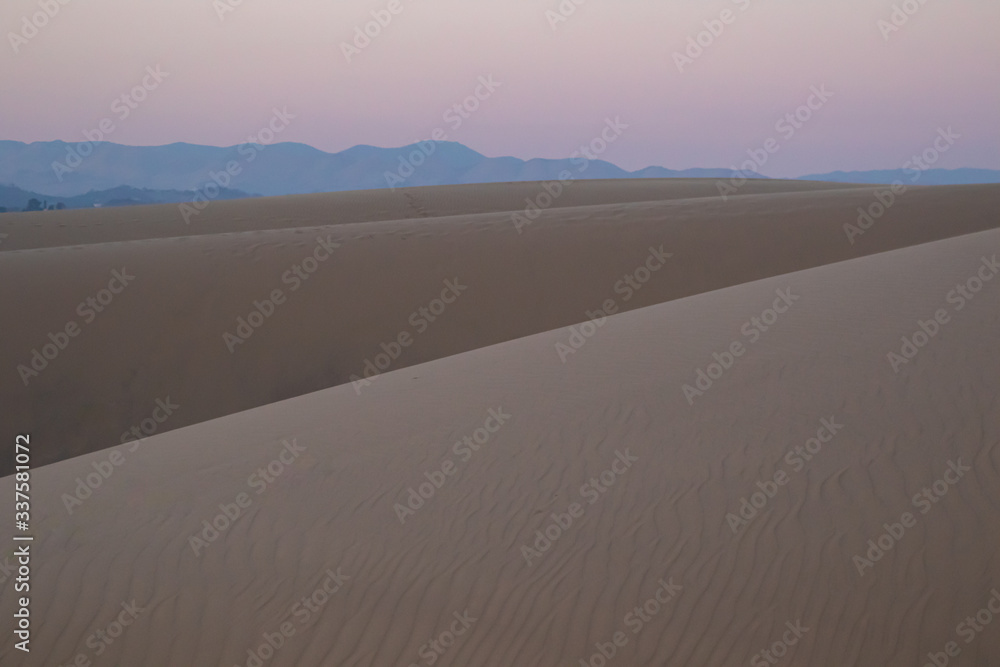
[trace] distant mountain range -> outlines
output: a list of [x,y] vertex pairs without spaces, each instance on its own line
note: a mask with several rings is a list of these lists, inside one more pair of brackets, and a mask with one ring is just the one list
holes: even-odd
[[821,174],[815,174],[798,177],[797,180],[816,180],[845,183],[870,184],[887,184],[898,180],[906,184],[919,185],[950,185],[1000,183],[1000,170],[965,168],[957,169],[930,169],[920,172],[910,169],[859,171],[838,171]]
[[[0,141],[0,185],[0,205],[12,209],[23,208],[31,197],[71,207],[190,201],[197,195],[212,199],[450,184],[553,180],[570,174],[573,179],[656,178],[732,178],[731,168],[673,170],[655,166],[630,172],[606,161],[582,158],[524,160],[512,157],[489,158],[457,142],[423,142],[400,148],[382,148],[360,145],[338,153],[328,153],[300,143],[248,144],[226,148],[179,143],[160,146],[128,146],[107,142],[88,143]],[[944,170],[934,169],[922,172],[917,184],[1000,183],[999,170],[971,169]],[[891,170],[807,175],[801,179],[864,183],[912,182],[912,173]],[[766,178],[756,172],[749,177]]]
[[[93,190],[84,194],[70,197],[54,197],[47,194],[26,190],[13,186],[0,185],[0,210],[15,211],[24,210],[32,199],[37,200],[43,209],[61,204],[66,208],[88,208],[98,206],[110,207],[162,203],[173,203],[190,202],[195,193],[191,191],[142,189],[129,186],[120,186],[106,190]],[[255,196],[242,191],[223,188],[215,199],[237,199]]]
[[582,158],[557,160],[541,159],[523,160],[512,157],[490,158],[455,142],[426,142],[396,149],[359,146],[337,153],[327,153],[301,143],[278,143],[266,146],[251,144],[223,148],[180,143],[150,147],[136,147],[104,142],[91,144],[55,141],[30,143],[0,141],[0,182],[54,197],[68,197],[125,185],[153,190],[201,191],[212,182],[264,196],[411,186],[557,179],[567,169],[576,178],[619,178],[730,177],[730,169],[696,169],[677,171],[654,166],[632,173],[603,160],[586,161]]

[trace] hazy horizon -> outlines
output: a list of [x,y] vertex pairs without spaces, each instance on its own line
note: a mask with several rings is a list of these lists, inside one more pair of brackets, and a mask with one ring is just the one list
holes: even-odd
[[[634,168],[626,168],[613,159],[602,157],[597,159],[631,172],[641,171],[642,169],[663,167],[677,171],[684,171],[700,169],[711,170],[724,169],[734,165],[713,165],[701,164],[685,166],[667,167],[661,164],[649,164]],[[806,172],[776,176],[768,176],[758,171],[759,175],[780,179],[785,178],[794,179],[817,174],[850,173],[854,172],[865,173],[876,171],[907,171],[899,165],[894,166],[873,167],[869,169],[837,169],[826,172]],[[97,143],[108,143],[133,148],[155,148],[176,145],[184,145],[202,148],[237,149],[245,143],[223,145],[211,144],[197,144],[185,141],[151,144],[122,144],[112,141],[105,140]],[[487,159],[501,159],[511,157],[526,161],[537,159],[561,161],[570,159],[569,155],[559,157],[515,156],[508,154],[499,154],[491,155],[458,141],[445,140],[437,143],[452,143],[475,152]],[[342,150],[346,151],[356,148],[373,148],[381,150],[403,150],[425,142],[421,142],[397,146],[378,146],[371,144],[356,144]],[[335,154],[343,151],[328,151],[305,142],[295,141],[275,141],[267,146],[283,144],[300,145],[329,154]],[[991,170],[991,167],[969,167],[962,165],[939,167],[935,164],[929,168],[935,170],[955,171],[980,169]],[[59,140],[40,140],[33,142],[21,142],[27,145],[33,143],[54,143],[60,141],[68,144],[85,143],[85,141]],[[745,155],[740,163],[746,163],[747,159]]]
[[[893,25],[894,4],[850,1],[831,6],[741,0],[663,5],[647,2],[511,2],[471,7],[452,0],[429,4],[384,0],[329,6],[316,0],[282,3],[179,0],[169,5],[134,5],[120,0],[62,5],[43,21],[39,3],[19,0],[0,7],[7,45],[0,49],[5,89],[18,92],[0,101],[6,140],[80,142],[106,118],[115,124],[106,141],[135,146],[181,143],[235,146],[266,125],[273,108],[286,108],[295,118],[276,140],[303,143],[334,154],[357,145],[397,147],[427,139],[440,127],[453,140],[487,156],[563,159],[598,135],[606,118],[618,118],[630,127],[601,158],[631,171],[654,165],[677,169],[738,166],[773,137],[779,147],[757,171],[772,178],[826,172],[897,168],[932,145],[938,129],[951,127],[961,138],[934,168],[1000,168],[1000,135],[994,121],[1000,98],[996,86],[968,86],[967,77],[999,69],[1000,55],[991,44],[1000,6],[975,2],[925,3]],[[816,90],[829,91],[804,122],[778,123],[810,100]],[[467,114],[452,109],[482,88],[482,79],[495,82]],[[144,80],[152,84],[141,102],[121,103]],[[357,32],[380,17],[383,21],[367,45]],[[160,68],[160,80],[150,79],[149,68]],[[688,48],[699,35],[706,46]]]

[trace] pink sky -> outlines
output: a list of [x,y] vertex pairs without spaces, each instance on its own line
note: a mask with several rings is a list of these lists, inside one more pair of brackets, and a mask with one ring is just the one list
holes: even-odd
[[[603,157],[631,170],[654,164],[674,168],[735,166],[772,136],[780,147],[758,171],[774,177],[835,170],[895,168],[932,145],[939,127],[950,127],[962,137],[935,166],[1000,168],[1000,44],[995,35],[1000,19],[1000,3],[982,0],[831,0],[823,3],[798,0],[587,0],[553,30],[546,12],[573,5],[572,0],[245,0],[220,19],[212,0],[129,1],[125,0],[7,0],[0,5],[4,42],[0,49],[0,139],[78,141],[104,118],[116,119],[111,142],[144,145],[179,141],[215,145],[237,145],[266,124],[276,106],[297,116],[280,138],[335,152],[359,144],[398,146],[429,137],[434,128],[486,155],[561,158],[598,135],[607,117],[618,117],[630,127]],[[114,100],[138,84],[147,66],[158,65],[170,75],[122,121],[111,109]],[[442,117],[450,107],[475,91],[478,77],[491,75],[503,85],[453,131]],[[397,1],[400,10],[363,51],[347,61],[341,47],[378,11]],[[825,85],[834,94],[787,138],[775,128],[778,120],[807,101],[811,88]],[[726,9],[729,21],[701,55],[679,72],[674,55]],[[12,46],[10,34],[22,33],[22,18],[40,12],[39,2],[60,8],[35,35]],[[895,3],[920,8],[885,39],[877,21],[890,19]]]

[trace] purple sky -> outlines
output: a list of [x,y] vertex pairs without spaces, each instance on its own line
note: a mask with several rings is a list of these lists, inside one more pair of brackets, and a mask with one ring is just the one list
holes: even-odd
[[[587,0],[577,7],[572,0],[245,0],[221,16],[216,10],[239,0],[69,0],[5,0],[0,7],[5,44],[0,49],[0,139],[83,141],[83,133],[110,117],[116,126],[107,140],[138,145],[184,142],[217,145],[239,144],[266,124],[275,106],[297,116],[279,138],[335,152],[359,144],[398,146],[429,137],[434,129],[489,156],[564,158],[599,134],[606,117],[618,117],[630,126],[602,157],[629,169],[660,165],[672,168],[737,166],[773,136],[779,148],[758,171],[774,177],[837,170],[895,168],[932,145],[940,126],[962,136],[934,167],[1000,167],[1000,41],[1000,3],[993,0],[875,0]],[[341,48],[373,14],[392,5],[401,10],[349,63]],[[444,119],[445,111],[476,91],[478,77],[491,75],[502,85],[456,128]],[[148,65],[170,73],[124,120],[112,108],[113,101],[141,83]],[[791,134],[775,124],[809,99],[811,87],[825,87],[834,94]],[[674,55],[727,10],[708,46],[679,71]],[[23,21],[51,2],[59,11],[31,37],[22,40]],[[920,7],[888,33],[894,4]],[[565,21],[551,22],[560,6],[577,8]]]

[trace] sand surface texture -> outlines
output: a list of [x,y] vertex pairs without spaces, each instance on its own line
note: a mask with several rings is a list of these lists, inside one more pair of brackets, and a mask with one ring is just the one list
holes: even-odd
[[[871,190],[855,189],[587,205],[550,211],[519,235],[504,212],[340,225],[249,231],[5,252],[0,259],[4,304],[19,298],[25,319],[12,332],[21,356],[112,269],[134,265],[136,280],[26,392],[4,377],[5,415],[30,415],[34,450],[56,458],[96,450],[34,470],[33,647],[28,658],[0,639],[2,665],[68,665],[82,655],[94,665],[192,666],[515,665],[923,665],[954,641],[952,664],[987,667],[1000,652],[1000,595],[1000,275],[1000,189],[979,187],[912,191],[851,245],[841,226],[872,200]],[[343,244],[325,267],[235,354],[228,354],[220,333],[324,234]],[[456,277],[469,287],[387,373],[359,391],[344,379],[407,325],[407,315]],[[169,430],[127,447],[105,432],[167,393],[182,406]],[[628,303],[613,288],[661,245],[671,256]],[[567,329],[610,298],[628,312]],[[71,502],[82,479],[111,465],[111,473],[83,501]],[[0,608],[12,611],[16,594],[9,576],[0,588]],[[0,496],[13,496],[13,478],[0,479]],[[276,402],[324,384],[338,386]],[[186,423],[261,406],[187,427]]]

